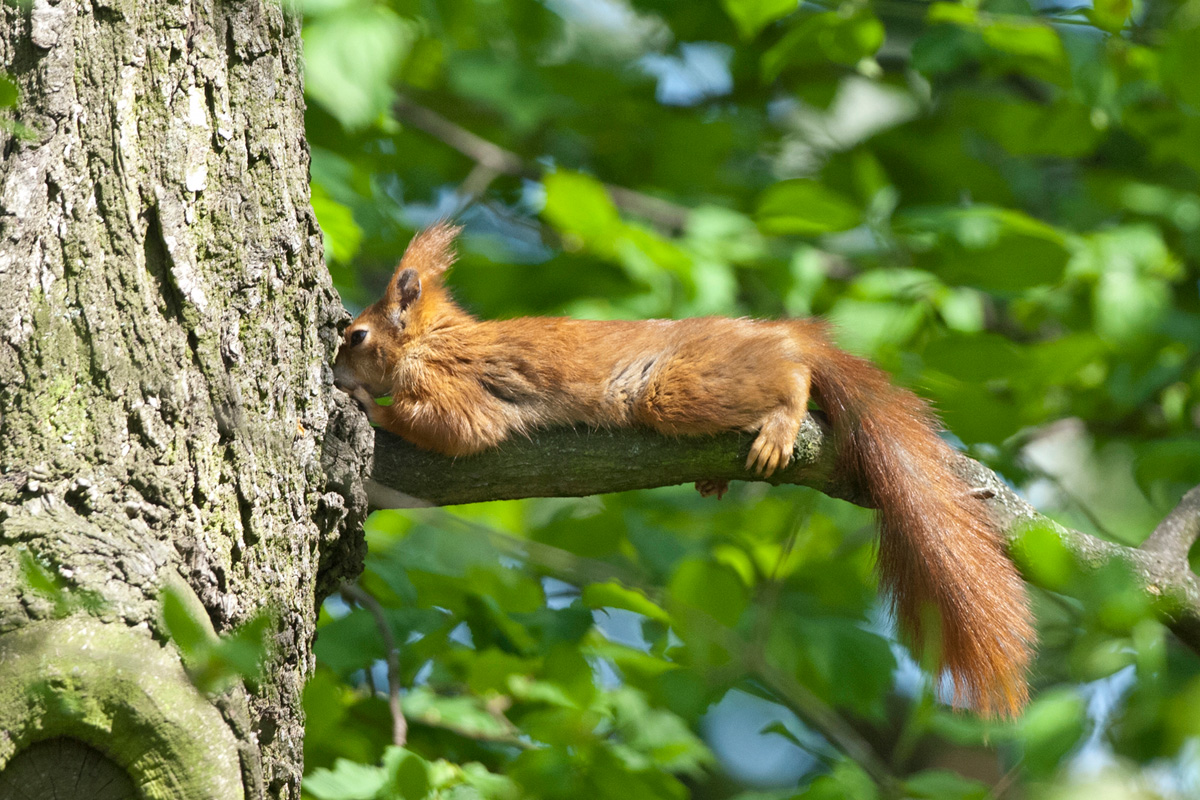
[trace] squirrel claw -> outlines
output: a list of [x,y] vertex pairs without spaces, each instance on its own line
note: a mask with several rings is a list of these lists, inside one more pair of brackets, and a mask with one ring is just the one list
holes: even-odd
[[764,478],[770,477],[776,470],[784,467],[790,462],[792,454],[792,443],[795,436],[779,437],[774,442],[771,433],[765,427],[756,438],[752,444],[746,464],[746,469],[757,473]]

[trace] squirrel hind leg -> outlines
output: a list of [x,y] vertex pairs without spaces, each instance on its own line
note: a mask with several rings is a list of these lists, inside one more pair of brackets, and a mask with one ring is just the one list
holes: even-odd
[[807,408],[811,384],[811,370],[798,365],[792,376],[791,390],[783,402],[769,410],[754,427],[759,431],[752,445],[746,464],[746,469],[757,473],[764,477],[770,477],[776,470],[784,467],[790,462],[800,427],[808,412]]

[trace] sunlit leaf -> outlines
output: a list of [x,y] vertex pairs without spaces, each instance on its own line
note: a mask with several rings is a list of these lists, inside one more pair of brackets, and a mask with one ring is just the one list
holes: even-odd
[[756,215],[760,229],[766,233],[811,235],[849,229],[858,225],[861,219],[861,210],[847,198],[815,181],[797,179],[775,184],[764,193],[759,202]]
[[361,128],[388,113],[395,96],[390,80],[398,71],[414,37],[410,24],[383,5],[355,4],[351,9],[316,19],[304,28],[306,93],[326,108],[347,128]]
[[582,596],[584,604],[592,608],[612,607],[625,609],[670,624],[670,617],[665,611],[638,591],[626,588],[614,582],[591,584],[584,588]]
[[380,767],[352,762],[344,759],[338,759],[333,770],[319,769],[304,778],[303,785],[305,792],[320,800],[374,800],[385,784],[387,775]]
[[349,262],[357,252],[363,236],[361,228],[355,223],[351,210],[345,206],[335,201],[328,195],[320,184],[312,183],[311,202],[321,228],[325,244],[325,251],[328,257],[336,261]]
[[851,14],[831,11],[807,14],[799,19],[782,39],[762,56],[762,71],[764,80],[773,81],[789,67],[810,66],[828,61],[849,66],[857,65],[862,59],[873,56],[883,43],[886,30],[873,13],[865,8]]
[[1094,0],[1090,16],[1097,26],[1114,33],[1123,28],[1133,9],[1133,0]]
[[965,777],[949,770],[927,770],[907,778],[904,783],[906,794],[914,798],[928,798],[928,800],[984,800],[992,795],[991,788],[983,782]]
[[751,39],[767,25],[797,9],[797,0],[722,0],[722,5],[737,24],[739,31],[744,39]]
[[586,175],[559,170],[547,175],[544,180],[546,198],[543,213],[548,220],[566,233],[575,235],[585,242],[591,242],[613,234],[621,222],[618,213],[602,184],[593,178]]

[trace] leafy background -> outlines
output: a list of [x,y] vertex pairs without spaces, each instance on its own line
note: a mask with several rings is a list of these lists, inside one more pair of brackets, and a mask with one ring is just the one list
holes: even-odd
[[[937,405],[956,443],[1006,476],[1041,510],[1069,526],[1135,545],[1200,477],[1197,260],[1200,250],[1200,1],[1108,0],[1066,8],[1017,0],[971,2],[735,0],[686,3],[663,0],[304,0],[313,198],[336,285],[352,312],[373,300],[414,230],[446,216],[466,225],[452,282],[458,297],[478,315],[565,314],[602,318],[699,315],[826,315],[846,348],[871,357]],[[898,639],[872,573],[874,528],[869,513],[807,490],[741,483],[719,504],[684,487],[590,498],[499,503],[417,513],[378,512],[368,522],[369,560],[360,582],[325,605],[307,703],[306,793],[314,798],[870,798],[897,791],[918,798],[1200,796],[1200,661],[1168,636],[1117,568],[1084,572],[1047,542],[1031,541],[1027,565],[1051,591],[1035,590],[1041,642],[1030,709],[1016,722],[984,722],[947,706],[946,696]],[[406,747],[394,746],[389,679],[409,723]]]

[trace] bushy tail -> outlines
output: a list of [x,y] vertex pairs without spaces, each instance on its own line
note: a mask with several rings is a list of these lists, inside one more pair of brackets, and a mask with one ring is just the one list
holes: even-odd
[[885,373],[867,361],[844,352],[831,345],[820,322],[806,321],[805,342],[817,352],[811,352],[814,395],[832,421],[839,449],[839,465],[845,475],[860,485],[879,514],[881,531],[879,566],[882,585],[890,592],[895,614],[919,652],[930,638],[928,609],[936,609],[940,622],[937,665],[953,679],[956,703],[970,706],[987,715],[1015,716],[1028,699],[1026,676],[1035,635],[1024,583],[1002,549],[1001,538],[982,503],[950,469],[951,449],[937,436],[938,422],[924,400],[891,384]]

